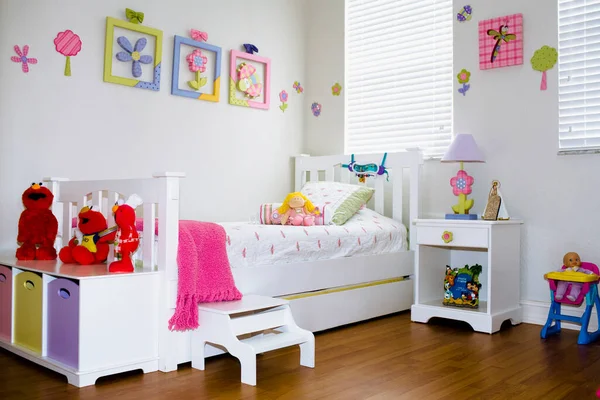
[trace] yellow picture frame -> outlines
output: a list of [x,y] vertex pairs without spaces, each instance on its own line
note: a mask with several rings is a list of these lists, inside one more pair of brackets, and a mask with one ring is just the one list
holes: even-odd
[[[104,82],[119,84],[126,86],[159,91],[160,89],[163,32],[160,30],[121,20],[111,17],[106,17],[106,35],[104,65]],[[147,35],[154,36],[156,41],[154,52],[153,61],[154,66],[153,71],[153,82],[143,81],[133,78],[129,78],[113,75],[112,71],[114,36],[114,27],[118,27]]]

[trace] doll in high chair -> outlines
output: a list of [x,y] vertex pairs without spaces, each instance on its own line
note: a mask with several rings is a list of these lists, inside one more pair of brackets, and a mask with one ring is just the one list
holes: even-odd
[[[570,286],[570,290],[566,297],[571,301],[575,301],[578,297],[584,284],[579,282],[563,281],[558,281],[555,296],[558,301],[562,300]],[[577,272],[588,274],[592,274],[594,272],[581,267],[581,260],[578,254],[574,252],[569,252],[563,256],[563,264],[564,266],[561,271],[564,272],[566,271]]]

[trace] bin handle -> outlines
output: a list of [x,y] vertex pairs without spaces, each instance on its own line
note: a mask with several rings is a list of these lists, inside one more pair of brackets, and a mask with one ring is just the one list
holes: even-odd
[[6,282],[7,279],[5,274],[1,273],[0,274],[0,283],[2,283]]
[[69,290],[65,289],[66,288],[62,288],[58,290],[58,296],[64,299],[68,299],[70,298],[70,294]]
[[27,290],[31,290],[35,289],[35,285],[33,281],[29,280],[28,280],[24,282],[24,286]]

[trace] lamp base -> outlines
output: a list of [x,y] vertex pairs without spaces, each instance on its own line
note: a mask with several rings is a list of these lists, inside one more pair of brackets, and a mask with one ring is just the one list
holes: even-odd
[[478,218],[477,214],[445,214],[445,219],[450,220],[477,220]]

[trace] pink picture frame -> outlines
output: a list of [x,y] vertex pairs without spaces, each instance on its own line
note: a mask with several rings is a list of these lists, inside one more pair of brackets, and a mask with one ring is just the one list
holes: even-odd
[[[271,59],[235,50],[231,50],[230,57],[230,73],[229,96],[229,104],[260,109],[269,109],[270,103],[270,79]],[[257,97],[252,97],[248,94],[253,92],[248,89],[245,94],[238,86],[239,76],[238,67],[244,62],[253,68],[251,69],[257,71],[250,77],[253,82],[253,86],[260,89],[260,93]],[[261,87],[256,86],[261,84]]]
[[514,14],[506,16],[485,20],[479,21],[479,69],[483,70],[524,64],[523,63],[523,18],[522,14]]

